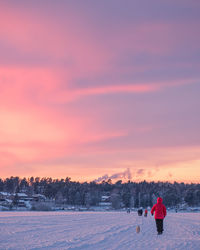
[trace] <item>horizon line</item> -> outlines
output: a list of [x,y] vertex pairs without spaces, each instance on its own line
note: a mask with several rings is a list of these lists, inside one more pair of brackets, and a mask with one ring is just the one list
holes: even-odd
[[[6,179],[15,178],[19,178],[20,180],[24,179],[28,180],[31,178],[39,178],[40,180],[43,179],[52,179],[52,181],[57,180],[61,181],[62,179],[65,180],[68,178],[70,182],[78,182],[82,184],[83,183],[90,183],[94,182],[97,184],[102,184],[102,182],[109,182],[110,179],[111,181],[111,185],[115,184],[119,181],[122,181],[122,184],[131,183],[140,183],[144,182],[149,183],[155,182],[153,183],[168,183],[172,184],[176,183],[180,184],[182,183],[191,185],[193,184],[197,185],[200,184],[200,180],[199,182],[186,181],[170,180],[171,181],[163,180],[151,180],[151,181],[143,179],[139,180],[123,180],[123,178],[116,179],[108,178],[107,180],[103,180],[99,182],[98,182],[94,180],[89,181],[89,180],[82,181],[78,180],[72,180],[72,178],[68,176],[61,178],[60,176],[59,178],[53,177],[49,177],[31,176],[27,177],[23,176],[24,177],[18,176],[12,176],[12,175],[9,177],[1,177],[0,175],[0,180],[1,180],[5,181]],[[117,180],[116,181],[112,183],[113,180]]]

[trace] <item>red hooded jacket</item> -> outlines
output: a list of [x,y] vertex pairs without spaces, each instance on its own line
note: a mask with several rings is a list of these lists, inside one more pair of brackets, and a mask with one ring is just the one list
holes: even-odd
[[154,213],[155,210],[155,219],[164,219],[164,218],[166,215],[166,208],[162,203],[162,198],[160,197],[158,197],[157,202],[152,208],[151,211],[152,216]]

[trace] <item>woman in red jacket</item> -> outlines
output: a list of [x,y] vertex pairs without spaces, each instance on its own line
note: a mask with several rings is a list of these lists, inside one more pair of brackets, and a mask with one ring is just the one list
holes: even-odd
[[155,210],[155,215],[154,217],[156,222],[157,230],[158,234],[162,234],[163,230],[163,219],[165,218],[166,214],[166,208],[162,203],[162,198],[160,197],[157,198],[157,203],[152,207],[151,211],[152,217],[154,213]]

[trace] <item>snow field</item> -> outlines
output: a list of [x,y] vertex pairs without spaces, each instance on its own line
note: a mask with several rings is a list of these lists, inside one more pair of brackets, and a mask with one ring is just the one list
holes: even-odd
[[[58,250],[63,249],[98,250],[103,249],[107,250],[114,249],[126,250],[131,249],[160,249],[165,249],[172,250],[177,249],[196,250],[200,249],[200,213],[169,213],[164,221],[164,234],[157,236],[154,218],[149,213],[147,218],[143,217],[138,217],[137,213],[133,213],[128,214],[124,212],[0,212],[0,250],[10,249],[15,250],[30,249],[34,250],[45,249],[54,249]],[[141,232],[137,235],[136,230],[137,225],[141,225]]]

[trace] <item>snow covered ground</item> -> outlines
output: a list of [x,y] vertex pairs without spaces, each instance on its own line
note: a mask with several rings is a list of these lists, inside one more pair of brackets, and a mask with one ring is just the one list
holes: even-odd
[[[54,249],[58,250],[63,249],[89,249],[93,250],[106,249],[106,250],[115,249],[125,250],[132,249],[167,249],[172,250],[177,249],[196,250],[200,250],[200,213],[168,213],[164,223],[164,235],[157,235],[153,217],[149,213],[147,218],[142,217],[138,217],[136,213],[132,213],[128,214],[124,212],[0,212],[0,250],[11,249],[15,250],[30,249]],[[137,235],[136,230],[136,224],[141,224],[141,232]]]

